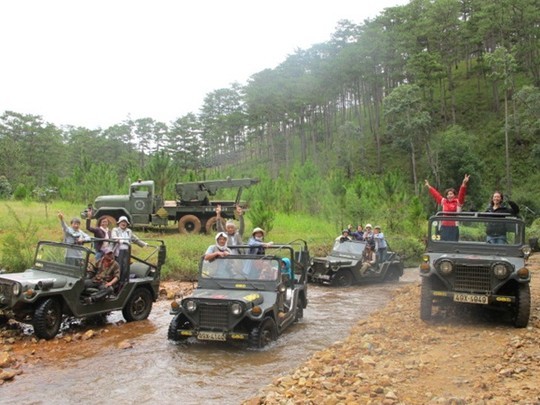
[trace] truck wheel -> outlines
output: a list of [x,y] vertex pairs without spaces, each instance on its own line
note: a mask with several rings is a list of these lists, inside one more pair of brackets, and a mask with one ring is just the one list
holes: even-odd
[[399,281],[400,277],[399,270],[396,268],[390,267],[387,272],[384,278],[384,281],[392,282],[396,282]]
[[275,321],[271,318],[267,316],[259,326],[252,329],[249,336],[249,346],[255,348],[262,348],[272,341],[277,340],[277,327]]
[[[217,225],[218,219],[217,217],[213,217],[207,220],[205,227],[205,230],[207,234],[212,234],[217,233]],[[225,229],[225,220],[221,217],[220,221],[222,225],[222,229]]]
[[62,317],[60,305],[57,300],[53,298],[49,298],[39,304],[34,313],[33,320],[34,333],[39,338],[50,340],[56,336],[60,328]]
[[171,321],[168,330],[168,339],[175,342],[180,341],[187,340],[188,336],[179,335],[178,330],[181,329],[193,329],[191,324],[184,314],[180,313],[175,315]]
[[150,293],[147,289],[143,287],[139,287],[134,291],[132,295],[128,300],[122,311],[124,317],[128,322],[144,320],[148,317],[151,311],[153,302],[152,297]]
[[347,287],[352,285],[353,280],[353,276],[350,270],[346,269],[340,269],[334,276],[331,282],[332,286],[341,287]]
[[421,293],[420,312],[420,316],[421,320],[425,321],[429,321],[431,319],[432,315],[433,298],[432,293],[432,283],[430,278],[424,277],[423,279],[422,277]]
[[178,223],[178,228],[180,233],[183,234],[199,233],[201,230],[201,222],[197,216],[193,215],[186,215],[181,217]]
[[528,324],[530,313],[530,288],[529,284],[519,284],[517,289],[516,304],[515,302],[513,322],[516,328],[525,328]]

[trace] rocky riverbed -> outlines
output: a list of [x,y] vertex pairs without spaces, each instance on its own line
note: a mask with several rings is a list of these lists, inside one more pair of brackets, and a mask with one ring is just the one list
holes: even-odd
[[317,353],[290,374],[276,377],[271,385],[263,389],[257,397],[245,401],[243,405],[276,404],[476,404],[540,404],[540,255],[536,254],[528,261],[533,273],[531,287],[532,303],[531,318],[527,328],[515,329],[501,314],[485,313],[488,311],[448,311],[439,315],[430,323],[424,323],[419,318],[420,284],[405,287],[397,292],[393,300],[384,308],[356,325],[347,339]]

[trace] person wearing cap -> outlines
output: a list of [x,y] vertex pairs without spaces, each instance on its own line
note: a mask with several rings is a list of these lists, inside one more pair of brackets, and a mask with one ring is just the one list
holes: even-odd
[[118,221],[118,227],[114,228],[111,233],[111,239],[119,241],[117,242],[114,250],[117,262],[119,263],[121,271],[121,281],[124,282],[129,279],[129,270],[130,248],[131,242],[141,247],[146,247],[148,244],[137,237],[128,226],[130,225],[127,216],[121,216]]
[[373,243],[368,242],[365,247],[362,253],[362,261],[363,263],[360,269],[361,276],[364,276],[366,272],[371,271],[375,271],[375,267],[377,262],[377,257],[374,251],[374,247]]
[[97,219],[97,227],[91,226],[91,221],[93,212],[91,207],[89,207],[87,212],[86,227],[87,230],[93,233],[94,237],[101,240],[94,241],[94,248],[96,252],[96,260],[99,260],[103,255],[104,250],[109,246],[109,242],[102,240],[111,238],[111,233],[109,229],[109,221],[107,217],[103,216]]
[[[60,220],[63,232],[63,242],[69,244],[78,245],[82,245],[83,243],[91,240],[90,236],[85,233],[80,229],[81,221],[79,218],[75,217],[71,219],[69,227],[64,220],[64,216],[62,212],[58,212],[58,217]],[[66,249],[66,263],[73,265],[82,265],[83,251],[78,249]]]
[[85,288],[96,288],[99,290],[90,296],[85,302],[90,303],[98,301],[103,299],[114,292],[114,287],[120,279],[120,266],[115,260],[114,253],[110,246],[104,249],[102,258],[96,262],[95,272],[90,271],[90,278],[85,279]]
[[[242,206],[236,205],[236,215],[239,221],[239,226],[238,228],[233,220],[228,219],[225,225],[225,229],[223,229],[223,226],[221,214],[221,205],[216,205],[216,216],[218,219],[216,225],[218,232],[226,232],[228,237],[227,240],[227,246],[237,246],[243,244],[243,236],[245,225]],[[237,247],[230,249],[232,254],[242,254]]]
[[340,242],[341,243],[348,241],[349,241],[353,240],[351,239],[349,229],[344,229],[341,234],[340,236],[336,237],[336,239],[335,240]]
[[263,229],[259,227],[253,228],[252,235],[248,241],[249,249],[249,254],[264,255],[265,253],[265,248],[270,247],[274,242],[267,242],[269,243],[264,242],[265,233]]
[[381,230],[381,227],[377,225],[377,226],[374,227],[373,235],[373,239],[375,242],[375,248],[377,256],[378,262],[381,263],[385,261],[386,260],[387,244],[387,243]]
[[373,228],[371,224],[369,223],[365,225],[363,236],[363,240],[366,241],[373,241]]

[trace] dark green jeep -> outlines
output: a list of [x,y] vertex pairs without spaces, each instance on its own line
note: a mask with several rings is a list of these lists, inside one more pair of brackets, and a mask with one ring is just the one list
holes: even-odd
[[154,244],[140,250],[140,252],[151,249],[144,259],[137,257],[130,250],[131,258],[128,281],[119,283],[114,292],[102,300],[93,303],[86,298],[95,291],[85,288],[87,273],[95,261],[94,251],[84,246],[42,241],[37,246],[34,263],[31,268],[21,273],[5,273],[0,275],[0,318],[7,319],[11,318],[24,323],[32,324],[37,338],[52,339],[59,331],[63,316],[69,316],[79,318],[103,314],[117,310],[122,310],[124,318],[128,321],[134,321],[146,319],[151,311],[152,305],[158,296],[161,266],[165,263],[166,251],[163,241],[147,241]]
[[[285,245],[276,244],[266,249],[265,255],[231,255],[209,261],[202,259],[199,266],[198,286],[190,297],[185,298],[179,303],[173,301],[171,313],[174,315],[168,331],[168,339],[175,341],[180,341],[193,337],[199,340],[214,341],[245,342],[251,347],[260,348],[274,340],[289,326],[303,317],[303,311],[308,302],[307,293],[307,268],[309,264],[309,254],[306,241],[296,241]],[[282,273],[281,269],[283,258],[290,263],[294,277],[290,277]],[[235,247],[247,249],[247,245]]]
[[[513,324],[517,327],[526,327],[529,320],[531,300],[529,284],[531,277],[526,261],[532,250],[525,242],[525,224],[521,219],[504,214],[469,212],[460,213],[439,213],[429,219],[427,247],[420,266],[420,275],[422,279],[420,310],[420,318],[426,321],[432,318],[433,307],[447,306],[453,304],[488,307],[505,310],[512,315]],[[441,227],[455,226],[455,240],[445,240],[445,234],[440,232]]]

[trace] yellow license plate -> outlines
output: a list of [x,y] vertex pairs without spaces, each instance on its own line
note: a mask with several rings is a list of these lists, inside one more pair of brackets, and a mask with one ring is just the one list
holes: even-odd
[[458,293],[460,294],[454,294],[453,300],[456,302],[460,302],[478,304],[488,304],[488,296],[484,295],[468,294],[464,294]]
[[226,341],[226,336],[224,333],[216,332],[199,332],[197,336],[197,338],[201,340],[220,341]]

